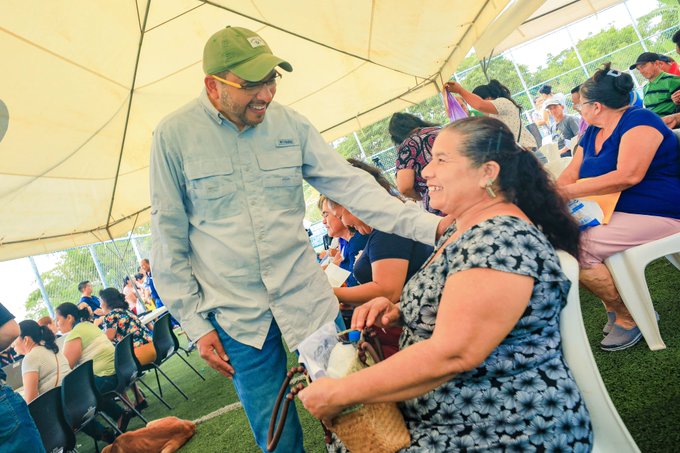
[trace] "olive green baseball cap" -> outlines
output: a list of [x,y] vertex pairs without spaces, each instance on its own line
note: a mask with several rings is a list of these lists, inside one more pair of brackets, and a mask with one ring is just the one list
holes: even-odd
[[247,81],[259,81],[263,79],[277,66],[289,72],[293,69],[289,62],[273,55],[271,50],[267,44],[259,35],[252,31],[244,28],[227,26],[210,37],[204,47],[203,62],[203,67],[205,74],[216,74],[227,70]]

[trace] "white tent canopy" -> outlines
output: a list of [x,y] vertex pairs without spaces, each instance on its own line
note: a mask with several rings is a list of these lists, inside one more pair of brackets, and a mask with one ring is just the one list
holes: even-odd
[[493,55],[497,55],[502,52],[529,40],[534,39],[551,32],[562,26],[579,20],[611,6],[622,2],[624,0],[549,0],[539,5],[535,5],[532,0],[525,0],[515,3],[479,38],[475,45],[475,50],[478,57],[489,57],[493,50]]
[[[544,1],[526,0],[532,4],[515,11],[510,0],[426,0],[415,2],[392,0],[295,0],[232,0],[210,1],[186,0],[3,0],[0,18],[0,51],[4,62],[0,77],[0,133],[8,114],[9,125],[0,146],[0,261],[43,253],[120,236],[149,219],[148,172],[151,132],[161,118],[198,95],[202,87],[202,46],[211,34],[228,24],[257,30],[277,54],[291,62],[295,70],[282,79],[275,99],[305,114],[330,141],[433,95],[503,10],[508,11],[494,27],[504,31],[501,21],[523,21]],[[485,36],[485,45],[493,48],[505,35]]]

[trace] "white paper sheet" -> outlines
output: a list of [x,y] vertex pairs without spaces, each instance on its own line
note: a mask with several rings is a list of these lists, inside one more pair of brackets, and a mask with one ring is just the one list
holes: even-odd
[[340,287],[346,281],[350,274],[350,272],[332,263],[330,263],[325,271],[328,280],[332,287]]

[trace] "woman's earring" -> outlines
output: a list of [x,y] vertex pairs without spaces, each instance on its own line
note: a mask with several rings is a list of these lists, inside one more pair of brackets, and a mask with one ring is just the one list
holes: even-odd
[[485,187],[487,194],[492,198],[496,198],[496,195],[492,187],[494,180],[492,179],[488,179],[490,180],[487,180]]

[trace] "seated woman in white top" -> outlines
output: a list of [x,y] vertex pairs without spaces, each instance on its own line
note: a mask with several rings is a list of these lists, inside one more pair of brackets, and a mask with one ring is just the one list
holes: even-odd
[[71,371],[68,362],[56,344],[54,334],[47,326],[39,326],[37,322],[32,320],[25,320],[19,323],[20,335],[15,341],[14,346],[15,350],[24,356],[22,363],[22,376],[24,391],[24,398],[28,404],[41,394],[46,392],[60,385],[63,377]]

